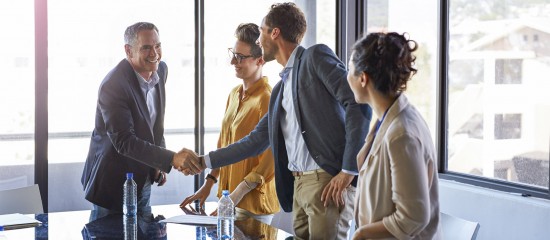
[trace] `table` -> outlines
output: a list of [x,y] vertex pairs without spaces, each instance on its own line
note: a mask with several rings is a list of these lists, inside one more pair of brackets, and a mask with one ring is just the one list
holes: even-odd
[[[52,213],[35,215],[35,218],[43,223],[42,225],[34,228],[28,228],[4,231],[0,233],[0,240],[16,240],[35,239],[39,240],[48,239],[61,240],[68,239],[72,240],[77,239],[124,239],[123,222],[123,218],[122,214],[116,214],[90,221],[91,210],[83,211],[56,212]],[[177,205],[161,205],[152,207],[151,213],[144,214],[138,218],[138,239],[189,239],[212,240],[217,239],[216,232],[216,226],[200,226],[166,223],[157,222],[162,219],[185,214]],[[247,221],[235,221],[235,239],[293,239],[289,233],[253,219],[248,219]],[[206,203],[206,213],[212,212],[216,208],[216,203]]]

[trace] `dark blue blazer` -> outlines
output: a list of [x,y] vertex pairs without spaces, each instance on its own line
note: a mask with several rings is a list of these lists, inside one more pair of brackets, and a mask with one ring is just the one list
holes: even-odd
[[132,172],[138,187],[138,200],[148,175],[152,181],[157,169],[167,172],[171,171],[171,163],[174,152],[165,149],[164,135],[165,91],[165,85],[167,77],[167,67],[164,62],[160,62],[158,72],[160,80],[155,87],[158,93],[157,119],[155,125],[151,125],[147,104],[143,93],[140,87],[136,74],[128,61],[124,58],[114,69],[109,72],[102,82],[99,89],[94,129],[91,138],[89,150],[81,180],[85,193],[85,198],[92,203],[111,210],[122,210],[122,190],[126,172]]
[[[357,172],[356,156],[364,142],[372,115],[372,109],[367,105],[360,105],[355,102],[353,93],[347,82],[347,72],[345,66],[327,45],[319,44],[306,49],[299,46],[296,53],[293,68],[292,90],[294,101],[294,106],[303,138],[312,157],[320,167],[333,176],[339,173],[342,169]],[[280,125],[281,102],[283,91],[282,83],[280,80],[273,88],[268,112],[260,121],[251,133],[239,141],[226,147],[209,153],[212,167],[216,168],[234,163],[251,156],[258,155],[270,146],[274,155],[276,188],[280,204],[286,212],[292,211],[293,189],[294,178],[288,168],[288,157]]]

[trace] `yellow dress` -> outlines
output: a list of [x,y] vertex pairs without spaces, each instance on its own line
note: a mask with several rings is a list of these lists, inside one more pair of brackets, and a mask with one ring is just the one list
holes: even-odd
[[[266,151],[261,154],[227,166],[220,168],[220,172],[218,184],[218,197],[221,197],[221,191],[227,189],[231,192],[245,179],[249,182],[259,183],[257,187],[244,196],[242,200],[236,206],[257,215],[272,214],[280,211],[278,200],[276,193],[274,177],[274,160],[270,147]],[[224,147],[239,140],[249,134],[255,127],[260,120],[268,111],[269,101],[272,89],[268,82],[267,77],[263,77],[243,92],[242,85],[237,86],[230,92],[227,103],[226,109],[218,142],[218,148]],[[243,98],[239,99],[242,91]]]

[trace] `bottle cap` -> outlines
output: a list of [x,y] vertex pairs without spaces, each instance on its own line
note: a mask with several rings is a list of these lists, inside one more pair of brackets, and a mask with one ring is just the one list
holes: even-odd
[[4,231],[4,227],[2,226],[0,226],[0,231]]
[[133,179],[133,173],[126,173],[126,178],[129,179]]
[[229,196],[229,190],[223,190],[222,193],[223,196]]

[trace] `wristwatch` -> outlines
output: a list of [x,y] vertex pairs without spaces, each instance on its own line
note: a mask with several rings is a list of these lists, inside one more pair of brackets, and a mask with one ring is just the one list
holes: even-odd
[[216,177],[212,176],[214,175],[208,174],[207,174],[205,178],[205,180],[210,179],[214,181],[214,183],[217,183],[217,181]]

